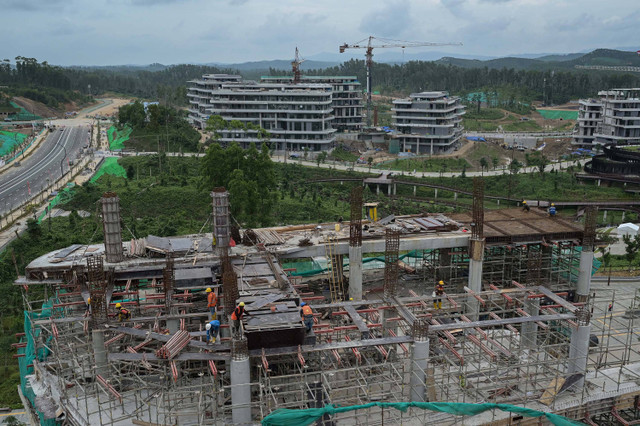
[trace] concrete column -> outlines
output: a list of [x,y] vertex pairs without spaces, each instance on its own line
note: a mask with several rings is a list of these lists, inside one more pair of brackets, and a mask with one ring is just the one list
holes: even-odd
[[362,300],[362,246],[355,247],[349,246],[349,297],[356,301]]
[[234,425],[252,424],[251,408],[250,363],[248,353],[242,355],[234,354],[230,364],[231,387],[232,421]]
[[450,280],[451,276],[451,267],[450,269],[451,261],[451,256],[447,247],[443,249],[439,249],[439,263],[441,267],[438,272],[439,272],[439,277],[435,277],[446,281]]
[[388,319],[398,315],[395,309],[384,309],[381,313],[382,322],[383,330],[392,330],[397,336],[398,332],[397,321],[388,321]]
[[581,389],[584,385],[584,375],[586,371],[589,350],[591,326],[589,325],[578,325],[577,329],[572,329],[570,343],[569,355],[567,371],[568,374],[582,374],[583,376],[578,380],[574,386]]
[[601,180],[599,179],[598,179],[597,184],[598,188],[601,184]]
[[[537,333],[538,327],[537,323],[533,322],[522,323],[521,336],[521,345],[525,348],[531,349],[536,347],[537,343]],[[532,299],[526,298],[524,304],[524,311],[531,316],[535,316],[539,315],[539,299]]]
[[[417,188],[414,184],[413,189],[413,196],[417,196],[416,195]],[[623,216],[624,218],[624,214],[623,212]]]
[[397,184],[394,183],[393,186],[393,194],[396,195],[397,195]]
[[627,212],[623,211],[622,212],[621,223],[624,223],[625,217],[625,213]]
[[376,194],[379,195],[380,191],[380,185],[378,184],[376,184]]
[[582,301],[586,300],[589,294],[591,281],[593,259],[594,255],[593,251],[591,249],[587,250],[583,246],[583,250],[580,255],[579,273],[578,277],[577,286],[577,291],[578,301]]
[[[468,287],[474,292],[478,293],[482,291],[482,278],[483,268],[484,246],[484,239],[471,238],[469,244],[469,266]],[[475,298],[471,298],[470,301],[471,310],[470,314],[472,321],[476,321],[478,319],[479,309],[479,303]]]
[[387,191],[388,195],[391,195],[392,193],[392,186],[391,184],[387,184]]
[[606,222],[607,216],[607,210],[604,210],[603,213],[603,222]]
[[93,349],[96,368],[96,374],[101,376],[107,378],[109,372],[107,358],[107,353],[104,342],[104,334],[103,330],[92,330],[92,345]]
[[498,198],[497,203],[498,207],[500,205],[500,201]]
[[458,200],[457,199],[457,192],[454,192],[454,201]]
[[437,188],[433,191],[435,191],[434,199],[437,199],[438,195],[438,190]]
[[415,340],[412,346],[412,359],[410,381],[410,401],[422,402],[426,402],[429,400],[426,396],[426,375],[429,356],[429,338],[423,338],[425,339]]

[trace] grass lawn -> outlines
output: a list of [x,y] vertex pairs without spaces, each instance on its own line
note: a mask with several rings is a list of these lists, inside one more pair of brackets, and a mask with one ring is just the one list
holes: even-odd
[[341,161],[354,162],[361,156],[357,153],[344,150],[342,147],[338,147],[329,154],[328,158],[334,160]]
[[464,169],[469,170],[471,166],[467,160],[460,158],[439,158],[417,157],[419,158],[397,159],[377,164],[378,168],[391,170],[412,171],[414,170],[422,172],[444,172],[461,171]]

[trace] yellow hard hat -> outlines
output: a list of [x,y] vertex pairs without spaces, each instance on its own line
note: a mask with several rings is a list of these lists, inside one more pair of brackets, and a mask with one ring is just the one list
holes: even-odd
[[351,301],[353,301],[353,298],[348,299]]
[[87,298],[87,303],[90,303],[91,302],[91,298],[89,298],[91,297]]
[[120,303],[116,303],[115,307],[117,308],[121,308],[121,304]]
[[212,289],[211,288],[207,288],[206,291],[207,293],[212,292]]
[[551,203],[551,206],[555,206],[555,204],[553,203]]
[[245,305],[245,303],[244,302],[240,302],[239,306],[244,307]]
[[527,204],[526,200],[523,200],[523,204]]
[[444,281],[440,280],[439,283],[440,285],[444,285]]

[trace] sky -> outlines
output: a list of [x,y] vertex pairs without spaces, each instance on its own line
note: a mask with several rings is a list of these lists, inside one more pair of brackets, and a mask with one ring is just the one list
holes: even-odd
[[[640,47],[640,1],[633,0],[281,0],[0,0],[0,15],[3,19],[0,29],[0,59],[24,56],[59,65],[112,65],[123,64],[232,63],[276,59],[291,59],[296,45],[307,59],[322,53],[338,54],[338,45],[357,42],[371,35],[401,40],[429,42],[462,42],[463,46],[430,48],[462,55],[501,56],[530,53],[571,53],[602,47]],[[429,48],[413,48],[412,54]],[[364,52],[348,51],[357,56]]]

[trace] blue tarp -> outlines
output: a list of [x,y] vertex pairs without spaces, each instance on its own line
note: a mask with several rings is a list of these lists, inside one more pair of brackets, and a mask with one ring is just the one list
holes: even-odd
[[467,136],[466,138],[467,140],[476,141],[486,142],[486,141],[483,137],[471,136]]

